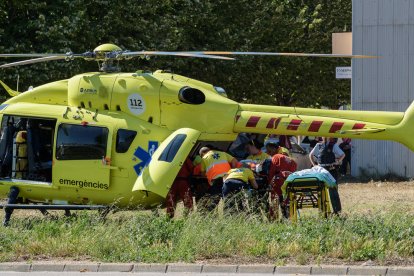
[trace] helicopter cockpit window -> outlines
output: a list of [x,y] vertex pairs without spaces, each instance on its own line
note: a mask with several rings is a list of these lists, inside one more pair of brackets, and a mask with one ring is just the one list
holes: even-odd
[[177,134],[171,141],[164,150],[161,154],[158,160],[161,161],[170,162],[168,163],[172,162],[177,153],[187,136],[188,135],[182,134]]
[[123,129],[119,129],[117,133],[116,142],[116,152],[119,153],[123,153],[127,152],[129,148],[137,134],[137,132],[135,131]]
[[58,129],[56,149],[56,159],[61,160],[88,160],[101,159],[106,155],[106,151],[108,136],[108,129],[103,127],[61,124]]

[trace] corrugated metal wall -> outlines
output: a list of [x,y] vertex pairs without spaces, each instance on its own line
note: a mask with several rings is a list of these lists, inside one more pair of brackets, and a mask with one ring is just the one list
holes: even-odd
[[[414,0],[353,0],[353,53],[375,55],[382,56],[377,59],[353,60],[352,65],[353,69],[352,76],[352,108],[358,110],[399,111],[404,111],[414,99]],[[392,173],[408,177],[414,177],[414,153],[398,143],[386,141],[353,140],[353,146],[352,175],[361,175],[363,169],[369,174],[377,174],[381,175]]]

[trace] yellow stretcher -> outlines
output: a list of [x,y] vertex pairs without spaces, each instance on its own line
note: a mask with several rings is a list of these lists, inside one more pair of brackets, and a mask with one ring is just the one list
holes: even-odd
[[316,177],[297,177],[290,181],[285,181],[282,190],[286,199],[286,203],[285,207],[288,211],[288,215],[290,220],[296,222],[298,218],[298,210],[308,208],[318,208],[320,213],[323,217],[327,218],[331,212],[331,204],[329,194],[329,186],[323,181]]

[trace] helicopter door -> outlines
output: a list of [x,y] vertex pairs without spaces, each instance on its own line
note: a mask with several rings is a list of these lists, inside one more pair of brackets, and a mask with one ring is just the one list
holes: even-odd
[[201,133],[195,129],[183,128],[177,130],[161,143],[160,147],[155,151],[149,164],[142,172],[137,179],[133,188],[133,191],[145,191],[154,193],[165,198],[182,165],[197,141]]
[[110,161],[111,143],[110,131],[107,127],[84,125],[80,125],[62,123],[58,126],[56,141],[56,151],[53,169],[53,183],[62,187],[70,187],[76,189],[84,189],[109,190],[110,171],[109,166]]

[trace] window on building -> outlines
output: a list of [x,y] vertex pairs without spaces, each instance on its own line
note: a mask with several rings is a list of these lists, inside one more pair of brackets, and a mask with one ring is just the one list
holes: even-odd
[[137,132],[135,131],[123,129],[119,129],[117,133],[116,142],[116,152],[119,153],[123,153],[127,152],[129,148],[137,134]]
[[106,151],[108,136],[108,129],[103,127],[61,124],[58,129],[56,149],[56,159],[61,160],[90,160],[101,159],[106,156]]

